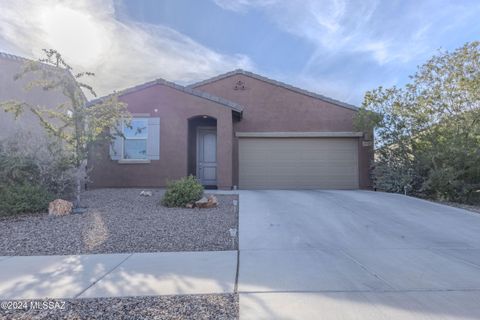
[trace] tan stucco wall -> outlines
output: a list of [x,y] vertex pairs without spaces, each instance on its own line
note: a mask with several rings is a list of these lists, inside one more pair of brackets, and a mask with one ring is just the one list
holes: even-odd
[[126,102],[131,113],[144,114],[154,117],[160,117],[160,160],[153,160],[148,164],[120,164],[116,161],[110,159],[108,152],[108,145],[100,145],[93,149],[90,155],[89,163],[91,187],[158,187],[165,186],[168,180],[181,178],[188,174],[188,119],[197,116],[206,115],[217,119],[217,179],[219,188],[232,188],[232,139],[233,131],[231,110],[215,102],[191,95],[164,85],[157,84],[122,96],[120,100]]
[[[15,74],[21,72],[26,60],[16,60],[0,56],[0,101],[14,100],[47,107],[51,108],[67,101],[66,97],[59,91],[46,91],[36,88],[28,90],[24,87],[33,79],[32,75],[18,80],[14,80]],[[23,138],[24,135],[28,135],[29,139],[24,139],[22,143],[30,143],[34,145],[45,141],[45,132],[34,115],[28,111],[23,114],[16,120],[12,114],[0,110],[0,140],[12,137],[18,139]]]
[[[244,108],[242,120],[238,121],[232,119],[232,110],[218,103],[180,91],[165,85],[159,84],[123,95],[120,99],[128,104],[131,113],[146,114],[160,118],[160,160],[153,160],[148,164],[121,164],[110,159],[108,152],[108,145],[97,146],[90,155],[89,166],[91,170],[92,187],[163,187],[168,180],[183,177],[192,171],[192,163],[188,161],[189,136],[188,131],[188,119],[196,116],[207,115],[217,119],[217,175],[219,188],[227,189],[238,184],[238,139],[234,136],[236,132],[274,132],[278,131],[317,132],[348,132],[355,131],[352,121],[357,111],[342,107],[256,79],[243,75],[236,75],[196,88],[240,104]],[[369,169],[373,153],[371,146],[365,147],[361,136],[358,140],[359,152],[359,180],[361,189],[371,187]],[[244,82],[246,90],[234,90],[235,83],[240,80]]]
[[[234,124],[234,132],[285,131],[299,131],[303,132],[322,131],[356,131],[352,122],[357,111],[348,108],[342,107],[263,81],[245,75],[239,74],[203,85],[196,88],[238,103],[244,107],[243,120]],[[359,179],[361,188],[371,188],[369,170],[373,154],[372,147],[363,147],[362,138],[359,138]],[[234,184],[238,184],[238,138],[235,138],[234,147]],[[243,82],[245,90],[234,90],[235,84],[239,81]]]

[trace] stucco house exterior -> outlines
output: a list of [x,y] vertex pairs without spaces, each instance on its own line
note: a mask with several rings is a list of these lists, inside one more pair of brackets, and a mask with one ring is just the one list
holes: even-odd
[[222,189],[230,189],[236,186],[243,189],[315,189],[354,189],[371,187],[369,170],[373,155],[371,134],[355,131],[353,121],[357,107],[298,88],[244,70],[236,70],[186,87],[160,79],[127,89],[119,92],[119,99],[127,104],[133,118],[130,126],[121,127],[125,137],[118,137],[112,144],[104,143],[95,145],[90,153],[88,165],[90,171],[91,187],[163,187],[170,180],[193,174],[206,186]]
[[[26,63],[30,62],[31,60],[11,54],[0,52],[0,102],[12,100],[24,102],[34,105],[39,105],[48,108],[52,108],[62,104],[70,103],[60,90],[45,91],[38,87],[27,90],[26,87],[30,81],[34,80],[31,75],[27,75],[23,78],[15,80],[15,75],[22,71]],[[0,110],[0,141],[11,138],[18,140],[22,139],[22,143],[28,143],[35,146],[42,145],[48,141],[44,128],[40,124],[37,117],[28,110],[23,113],[17,120],[14,115]]]

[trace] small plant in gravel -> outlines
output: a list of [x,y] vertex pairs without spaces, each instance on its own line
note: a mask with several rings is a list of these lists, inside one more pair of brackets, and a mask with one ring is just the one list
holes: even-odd
[[190,176],[179,179],[168,183],[167,189],[161,202],[161,204],[167,207],[185,207],[189,203],[193,203],[202,198],[204,190],[203,187],[197,180],[194,176],[190,175]]

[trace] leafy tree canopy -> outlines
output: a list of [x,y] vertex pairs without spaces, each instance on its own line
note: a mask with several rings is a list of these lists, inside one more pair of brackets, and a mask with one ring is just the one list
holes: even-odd
[[375,186],[380,189],[393,192],[407,192],[415,195],[455,201],[478,202],[480,197],[480,42],[468,43],[452,52],[441,51],[420,67],[405,87],[379,88],[366,92],[363,103],[355,120],[358,128],[364,130],[375,129],[376,147],[375,163],[373,170]]
[[86,77],[91,77],[95,74],[90,72],[73,73],[73,70],[56,50],[44,50],[45,57],[37,61],[30,61],[25,64],[21,72],[15,76],[15,80],[23,78],[29,80],[26,89],[31,90],[35,88],[47,91],[60,91],[66,98],[66,102],[56,106],[31,104],[24,101],[6,101],[0,103],[0,109],[14,114],[16,118],[20,117],[25,111],[29,111],[35,115],[40,123],[49,135],[59,139],[66,150],[70,152],[72,165],[77,169],[77,205],[79,204],[81,179],[85,172],[85,167],[90,143],[94,142],[100,139],[112,139],[113,137],[108,128],[117,128],[120,121],[131,118],[125,104],[119,101],[117,95],[113,94],[93,104],[89,105],[82,89],[97,97],[94,89],[82,81]]

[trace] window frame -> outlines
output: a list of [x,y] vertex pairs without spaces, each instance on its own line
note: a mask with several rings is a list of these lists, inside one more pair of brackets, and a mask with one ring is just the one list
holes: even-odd
[[[140,116],[133,116],[130,121],[137,120],[144,120],[146,123],[146,137],[138,138],[140,137],[127,137],[125,133],[126,123],[125,119],[122,122],[122,131],[123,137],[121,147],[121,157],[120,159],[124,161],[148,161],[148,135],[149,119],[148,117]],[[145,158],[125,158],[125,144],[126,140],[145,140],[146,146],[146,153]]]

